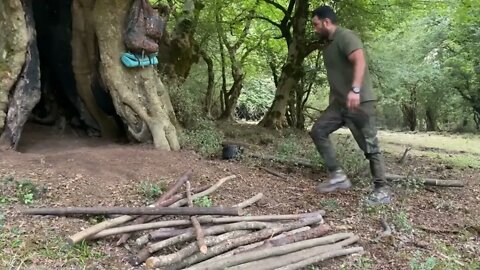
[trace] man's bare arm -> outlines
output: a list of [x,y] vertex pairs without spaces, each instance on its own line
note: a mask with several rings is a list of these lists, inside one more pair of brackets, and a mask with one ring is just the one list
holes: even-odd
[[352,63],[354,67],[353,72],[353,77],[352,86],[356,86],[360,87],[363,85],[363,81],[366,65],[364,54],[362,49],[357,49],[348,55],[348,60]]

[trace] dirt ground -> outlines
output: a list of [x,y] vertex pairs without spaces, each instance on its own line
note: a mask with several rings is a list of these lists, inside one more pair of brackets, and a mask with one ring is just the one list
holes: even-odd
[[[0,269],[14,269],[21,264],[20,269],[134,269],[126,261],[132,253],[123,247],[115,247],[116,238],[110,238],[92,243],[82,244],[72,248],[66,247],[65,238],[91,225],[94,221],[90,219],[22,216],[15,211],[25,207],[25,200],[30,203],[27,207],[82,206],[144,206],[150,201],[139,192],[142,181],[172,182],[189,169],[194,171],[193,186],[212,183],[223,177],[234,174],[239,177],[224,184],[211,198],[215,206],[232,205],[261,192],[267,197],[263,204],[247,209],[251,214],[284,214],[309,212],[324,208],[327,212],[325,221],[332,226],[334,232],[353,232],[361,236],[358,245],[365,247],[365,254],[332,260],[320,265],[324,269],[480,269],[480,208],[480,170],[466,167],[453,167],[435,159],[412,156],[403,166],[396,163],[399,153],[385,153],[389,172],[399,174],[414,170],[419,175],[442,179],[451,178],[464,180],[467,184],[462,188],[447,188],[395,185],[395,202],[386,207],[366,207],[361,204],[361,200],[370,190],[368,180],[354,179],[354,188],[348,191],[325,195],[316,194],[315,187],[318,179],[326,178],[324,172],[307,168],[286,168],[279,165],[265,165],[288,174],[286,180],[274,176],[257,167],[255,162],[226,161],[203,157],[190,150],[175,152],[163,152],[152,149],[151,145],[116,144],[66,131],[63,135],[53,128],[30,125],[26,129],[18,152],[0,152],[0,175],[2,190],[0,204],[0,225],[4,224],[0,236]],[[38,198],[32,199],[18,192],[12,183],[27,180],[40,189]],[[383,218],[394,230],[392,236],[376,239],[382,229],[380,223]]]

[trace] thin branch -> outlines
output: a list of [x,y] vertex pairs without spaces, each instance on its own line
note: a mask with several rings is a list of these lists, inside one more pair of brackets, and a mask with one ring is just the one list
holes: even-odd
[[[286,15],[290,12],[281,5],[272,0],[263,0],[267,3],[274,6],[275,7],[281,11]],[[290,2],[290,4],[295,2],[296,1],[292,0]]]
[[253,17],[254,19],[258,19],[266,21],[278,28],[281,29],[281,27],[280,23],[275,22],[272,20],[268,18],[263,16],[258,16],[258,15]]

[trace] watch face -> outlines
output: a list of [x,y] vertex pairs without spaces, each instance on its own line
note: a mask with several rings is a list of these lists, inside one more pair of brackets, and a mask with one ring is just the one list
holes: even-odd
[[354,93],[359,93],[360,92],[360,88],[358,87],[353,87],[352,90]]

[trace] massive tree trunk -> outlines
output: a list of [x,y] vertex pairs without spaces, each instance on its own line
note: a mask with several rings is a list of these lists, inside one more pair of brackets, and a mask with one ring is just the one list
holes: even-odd
[[[40,68],[39,55],[36,41],[35,24],[34,20],[31,0],[13,1],[0,2],[0,23],[2,30],[0,44],[0,130],[4,129],[0,137],[0,144],[10,148],[16,149],[22,133],[23,127],[30,113],[40,99]],[[5,110],[8,108],[5,120]]]
[[[151,67],[141,68],[125,68],[120,61],[120,57],[126,50],[124,44],[123,35],[132,0],[99,1],[93,0],[72,0],[72,64],[78,93],[101,128],[102,134],[107,137],[117,137],[119,129],[117,122],[112,116],[119,115],[132,135],[141,142],[152,140],[156,148],[168,150],[179,150],[177,131],[178,124],[169,97],[155,68]],[[30,113],[40,98],[40,75],[39,54],[35,34],[35,24],[32,13],[31,0],[17,1],[10,0],[0,2],[0,25],[2,30],[0,37],[0,128],[3,132],[1,138],[3,143],[15,148],[18,143],[23,127]],[[109,109],[100,105],[99,96],[111,104]],[[53,74],[54,77],[62,74]]]
[[[312,50],[309,51],[305,35],[309,4],[307,0],[296,0],[295,5],[295,10],[292,23],[293,30],[291,38],[291,42],[286,41],[289,45],[288,50],[288,57],[282,68],[281,74],[279,78],[275,97],[268,111],[258,125],[271,128],[282,128],[287,126],[286,118],[285,115],[291,91],[296,88],[300,80],[304,76],[303,67],[304,59]],[[285,38],[289,37],[284,34],[285,29],[281,29]],[[286,23],[283,27],[287,27]]]
[[[28,40],[30,39],[26,24],[25,15],[21,2],[12,0],[10,1],[0,1],[0,29],[3,29],[0,32],[0,131],[3,130],[8,104],[8,100],[9,94],[19,75],[25,62],[26,53]],[[4,29],[12,29],[9,31]]]
[[119,58],[125,50],[122,33],[125,26],[125,19],[131,6],[132,0],[114,0],[112,1],[96,1],[92,18],[97,39],[100,56],[99,68],[101,76],[113,100],[117,112],[127,124],[132,134],[137,134],[146,126],[150,131],[156,148],[167,150],[178,150],[179,146],[177,131],[178,125],[169,96],[156,70],[151,67],[136,69],[128,69],[121,65]]
[[72,66],[75,75],[76,87],[78,94],[85,103],[89,111],[99,125],[102,137],[109,138],[115,138],[119,135],[120,129],[112,116],[107,115],[107,113],[99,107],[94,95],[94,90],[101,94],[101,91],[105,92],[105,96],[109,97],[107,91],[102,85],[100,76],[98,73],[99,54],[96,39],[93,17],[93,12],[95,5],[95,0],[74,0],[72,4],[72,39],[71,43],[72,49]]

